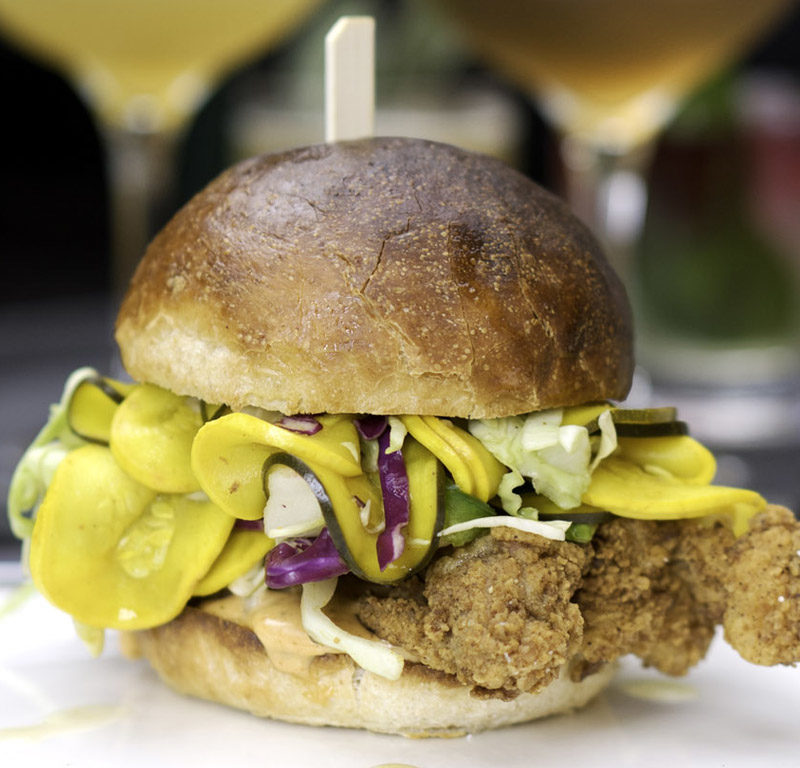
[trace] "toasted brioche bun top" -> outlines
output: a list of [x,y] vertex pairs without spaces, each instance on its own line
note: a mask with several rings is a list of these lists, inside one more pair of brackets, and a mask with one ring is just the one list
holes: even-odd
[[149,246],[122,304],[117,323],[117,338],[126,368],[133,378],[234,408],[257,406],[286,413],[403,413],[476,418],[497,417],[605,398],[620,399],[628,392],[632,370],[632,333],[629,307],[623,289],[590,233],[558,199],[495,159],[424,140],[376,138],[300,149],[243,161],[220,176],[181,209]]

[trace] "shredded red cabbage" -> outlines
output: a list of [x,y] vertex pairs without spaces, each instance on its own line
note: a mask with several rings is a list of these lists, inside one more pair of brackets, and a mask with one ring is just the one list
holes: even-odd
[[401,530],[409,521],[410,499],[408,477],[401,449],[387,453],[390,442],[390,430],[386,428],[378,438],[379,451],[378,456],[378,467],[383,500],[385,527],[378,537],[377,544],[377,553],[379,566],[382,571],[404,552],[405,540]]
[[290,431],[302,434],[313,435],[317,433],[322,429],[322,425],[314,416],[306,415],[296,415],[292,416],[283,416],[276,424]]
[[252,530],[264,532],[264,520],[261,518],[254,520],[246,520],[237,518],[234,524],[234,528],[238,530]]
[[325,527],[315,540],[308,538],[298,538],[279,544],[269,552],[266,561],[266,586],[272,589],[281,589],[309,582],[320,581],[339,576],[350,570],[339,554],[327,529]]
[[391,433],[388,420],[385,416],[370,415],[357,419],[355,423],[360,435],[365,439],[377,439],[379,448],[378,455],[378,468],[383,500],[385,526],[377,540],[377,553],[380,570],[384,569],[404,552],[405,541],[401,530],[409,521],[410,498],[408,478],[402,451],[398,450],[387,454]]
[[[408,524],[410,505],[409,483],[402,451],[398,450],[387,454],[391,435],[387,417],[370,415],[355,420],[355,426],[363,439],[378,441],[378,469],[382,493],[385,525],[377,540],[376,552],[380,569],[383,570],[403,553],[405,545],[402,528]],[[268,554],[266,566],[266,582],[268,587],[278,589],[311,581],[319,581],[346,573],[349,569],[336,548],[326,527],[315,540],[300,538],[279,544]],[[363,508],[364,502],[354,496],[358,507]]]
[[362,437],[367,440],[376,439],[386,431],[388,426],[388,420],[385,416],[369,415],[356,419],[354,422],[357,430]]

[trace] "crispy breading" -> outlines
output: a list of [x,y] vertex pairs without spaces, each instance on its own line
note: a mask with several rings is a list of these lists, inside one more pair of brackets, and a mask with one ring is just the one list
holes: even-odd
[[737,541],[730,552],[730,565],[725,582],[728,597],[723,622],[726,640],[747,660],[762,665],[790,664],[800,661],[800,526],[788,509],[773,506],[755,520],[748,535]]
[[749,532],[737,540],[723,523],[683,521],[653,523],[616,519],[601,527],[594,541],[595,553],[582,586],[575,596],[585,620],[583,653],[588,662],[607,661],[630,652],[639,656],[644,662],[672,675],[683,674],[703,656],[717,624],[723,624],[727,641],[749,662],[767,665],[800,662],[800,524],[788,509],[772,505],[752,520]]
[[375,634],[407,649],[429,667],[454,675],[480,695],[514,696],[519,691],[535,692],[553,680],[567,661],[575,657],[570,673],[578,680],[602,664],[631,653],[667,674],[682,675],[704,656],[718,623],[724,625],[726,638],[746,660],[762,664],[800,662],[800,523],[785,509],[773,506],[752,520],[751,530],[737,540],[723,523],[706,521],[649,522],[615,517],[600,526],[590,546],[555,541],[498,527],[468,546],[441,555],[422,576],[381,594],[378,590],[359,598],[359,617]]
[[580,581],[588,550],[576,544],[556,542],[507,528],[496,528],[473,543],[438,559],[426,572],[415,597],[405,593],[386,597],[366,596],[359,603],[359,618],[377,635],[406,648],[428,666],[455,675],[460,682],[473,686],[477,696],[491,690],[510,697],[521,691],[535,692],[555,680],[562,665],[580,648],[583,621],[578,607],[570,600]]
[[600,527],[593,540],[595,553],[581,587],[574,596],[586,621],[582,654],[588,664],[610,661],[629,653],[639,656],[645,664],[672,675],[681,675],[703,657],[713,636],[716,617],[712,608],[695,596],[688,570],[677,555],[684,537],[711,534],[712,541],[727,537],[727,529],[703,528],[694,523],[676,522],[653,522],[616,518]]

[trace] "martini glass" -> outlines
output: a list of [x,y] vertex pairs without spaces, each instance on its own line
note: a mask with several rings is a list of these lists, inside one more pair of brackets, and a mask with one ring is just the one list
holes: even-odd
[[597,0],[438,0],[472,47],[487,62],[533,95],[560,135],[561,151],[567,176],[565,193],[577,212],[611,248],[611,255],[623,277],[629,278],[629,245],[637,237],[645,202],[643,178],[655,138],[676,113],[685,97],[754,42],[791,2],[782,0]]
[[[476,54],[531,95],[558,134],[564,177],[563,192],[577,214],[595,231],[632,297],[638,330],[637,357],[645,363],[636,376],[634,389],[644,404],[665,394],[652,386],[650,367],[665,365],[656,344],[648,344],[658,329],[650,329],[643,344],[645,322],[638,293],[634,261],[647,207],[646,177],[657,139],[691,93],[732,63],[793,5],[789,0],[532,0],[436,0]],[[702,363],[713,370],[711,358]]]
[[321,0],[143,0],[0,0],[0,32],[25,50],[63,72],[85,98],[97,121],[106,146],[111,206],[111,270],[113,291],[121,293],[143,252],[158,214],[167,202],[175,180],[174,151],[179,138],[217,83],[234,69],[273,46],[304,20]]

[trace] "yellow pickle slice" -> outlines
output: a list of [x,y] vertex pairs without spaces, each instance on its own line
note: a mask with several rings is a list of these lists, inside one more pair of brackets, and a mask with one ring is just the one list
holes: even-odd
[[736,536],[747,531],[748,520],[766,506],[766,501],[755,491],[714,485],[702,485],[674,477],[653,474],[626,460],[613,456],[604,460],[594,471],[589,488],[582,499],[587,505],[625,517],[664,520],[703,517],[726,520]]
[[201,487],[213,501],[230,514],[241,519],[254,520],[262,517],[266,500],[262,474],[264,463],[274,452],[282,451],[319,466],[324,466],[343,476],[356,476],[362,473],[357,432],[350,416],[320,416],[321,430],[314,435],[300,434],[245,413],[233,413],[206,423],[197,434],[192,447],[191,458],[192,469]]
[[[684,435],[661,437],[621,437],[613,454],[602,461],[593,471],[588,489],[582,496],[582,506],[564,511],[546,497],[534,494],[525,494],[524,502],[546,517],[558,517],[562,514],[575,515],[596,515],[601,512],[609,512],[622,517],[653,520],[703,518],[725,522],[737,537],[747,531],[750,518],[766,506],[765,500],[757,492],[736,488],[711,485],[716,469],[715,459],[709,450],[695,440]],[[586,414],[592,415],[587,407]]]
[[261,530],[233,530],[223,549],[209,570],[196,586],[193,593],[196,596],[205,596],[213,594],[221,590],[246,573],[258,563],[263,563],[264,558],[276,543]]
[[677,419],[677,410],[673,407],[664,407],[639,409],[616,407],[609,403],[593,403],[584,405],[564,408],[561,425],[573,425],[584,426],[592,435],[600,431],[598,419],[605,410],[609,412],[619,437],[662,437],[688,434],[688,426]]
[[403,448],[410,498],[409,520],[403,532],[405,543],[403,553],[381,571],[376,550],[379,532],[369,531],[364,525],[362,507],[356,500],[382,506],[381,493],[365,476],[345,480],[334,476],[328,470],[314,468],[330,499],[330,505],[322,505],[329,531],[339,551],[355,574],[374,583],[394,583],[421,569],[431,558],[437,547],[437,535],[442,526],[444,517],[443,482],[439,461],[428,449],[415,440],[406,438]]
[[111,422],[110,443],[112,453],[122,469],[133,478],[150,488],[163,493],[189,493],[201,489],[191,469],[191,447],[195,436],[203,421],[199,408],[193,408],[187,399],[150,384],[139,384],[118,407]]
[[449,421],[431,416],[403,416],[402,420],[411,435],[437,457],[451,474],[457,486],[463,491],[485,501],[495,495],[506,469],[475,437],[456,426]]
[[654,474],[668,474],[687,483],[703,485],[711,483],[716,473],[716,461],[711,451],[697,441],[687,436],[672,436],[670,437],[620,437],[618,441],[618,450],[614,453],[614,457],[624,459]]
[[274,457],[275,463],[283,463],[301,475],[315,490],[327,528],[338,551],[354,573],[365,580],[386,584],[399,581],[423,567],[434,553],[438,543],[436,537],[444,520],[443,475],[437,457],[412,438],[407,438],[402,446],[409,486],[409,519],[402,532],[405,542],[402,554],[381,571],[376,547],[384,526],[374,526],[374,520],[383,517],[382,493],[377,481],[363,474],[355,477],[344,477],[327,468],[303,461],[284,453]]
[[72,431],[84,440],[109,444],[112,419],[119,405],[135,386],[100,376],[89,376],[77,386],[70,399],[67,410],[68,423]]
[[118,465],[107,447],[89,444],[72,451],[60,464],[38,513],[31,542],[30,569],[35,585],[50,601],[83,624],[97,628],[140,629],[166,623],[180,612],[223,549],[235,520],[209,501],[183,496],[159,494],[127,475]]

